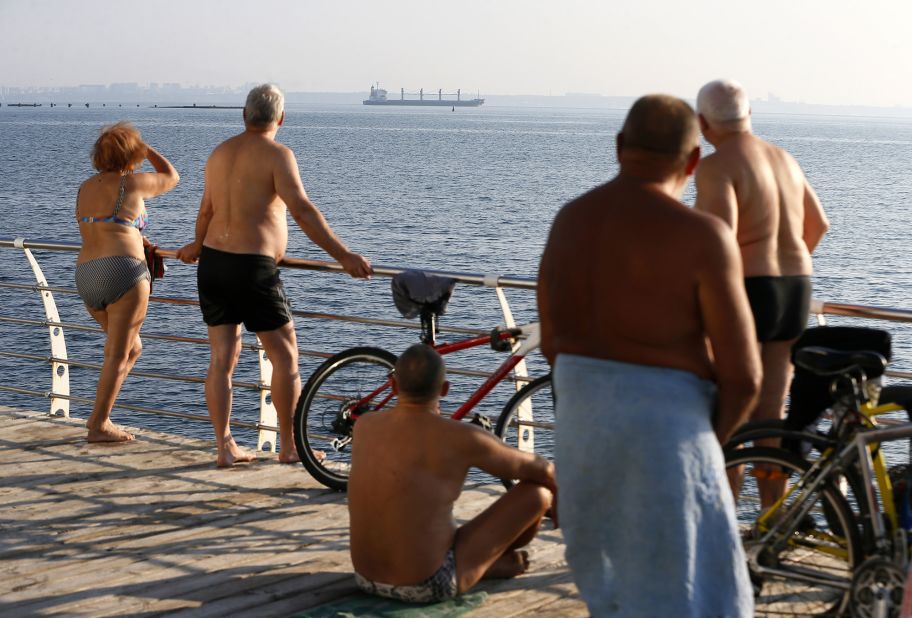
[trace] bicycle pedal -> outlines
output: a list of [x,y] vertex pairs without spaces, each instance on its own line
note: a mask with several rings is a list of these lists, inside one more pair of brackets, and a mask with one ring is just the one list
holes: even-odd
[[486,416],[478,413],[474,413],[470,421],[468,421],[472,424],[478,425],[486,431],[491,432],[493,431],[493,427],[490,419]]

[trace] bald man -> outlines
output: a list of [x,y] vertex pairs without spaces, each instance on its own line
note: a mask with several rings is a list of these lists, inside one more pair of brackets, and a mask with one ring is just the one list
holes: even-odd
[[[392,378],[398,401],[392,409],[362,416],[355,425],[351,468],[348,486],[352,559],[358,586],[368,593],[409,602],[443,601],[467,590],[482,578],[510,578],[525,572],[529,554],[519,549],[529,543],[538,531],[542,517],[552,505],[556,490],[553,465],[542,457],[511,448],[477,426],[440,417],[439,398],[448,392],[443,358],[430,346],[415,344],[398,358]],[[460,494],[470,467],[476,467],[498,478],[514,479],[520,482],[471,521],[457,527],[452,509]]]
[[[785,398],[792,376],[791,347],[806,327],[811,296],[812,253],[830,226],[819,200],[794,158],[784,151],[752,134],[749,100],[742,86],[733,80],[717,80],[708,83],[698,92],[697,105],[700,126],[705,139],[715,147],[715,152],[702,160],[696,171],[696,209],[719,217],[735,232],[741,252],[745,278],[744,283],[756,325],[756,338],[760,344],[763,378],[759,402],[752,416],[756,419],[782,418]],[[769,506],[782,489],[765,482],[761,488],[763,504]]]
[[693,109],[680,99],[654,94],[634,103],[617,138],[618,176],[564,206],[555,218],[540,265],[538,287],[543,352],[552,364],[557,411],[556,460],[567,559],[581,594],[593,616],[752,617],[753,595],[735,521],[733,499],[726,483],[721,444],[748,415],[759,388],[760,366],[735,235],[720,219],[686,208],[678,199],[699,160],[699,131]]

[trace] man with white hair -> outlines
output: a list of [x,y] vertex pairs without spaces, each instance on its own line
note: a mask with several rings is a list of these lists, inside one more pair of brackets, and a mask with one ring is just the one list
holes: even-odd
[[187,263],[199,262],[197,275],[201,310],[208,329],[211,353],[205,388],[207,405],[216,436],[219,468],[255,459],[255,455],[240,449],[232,438],[229,423],[232,401],[232,377],[241,349],[240,323],[258,336],[273,366],[271,393],[279,421],[280,439],[279,462],[288,463],[299,461],[293,440],[292,419],[295,398],[301,389],[296,338],[290,307],[276,265],[286,252],[288,235],[286,209],[309,238],[341,264],[351,276],[366,278],[371,274],[370,261],[351,251],[338,239],[304,190],[295,156],[290,149],[274,140],[278,129],[284,122],[284,96],[273,84],[263,84],[250,90],[244,110],[245,131],[217,146],[206,163],[204,190],[195,229],[195,240],[178,251],[178,258]]
[[[697,111],[702,132],[706,140],[716,148],[714,153],[702,159],[696,171],[696,209],[719,216],[735,231],[741,252],[747,293],[755,321],[764,374],[759,401],[752,417],[756,419],[781,418],[792,372],[790,349],[807,324],[811,294],[812,253],[830,226],[818,198],[796,161],[785,151],[753,135],[747,94],[739,83],[729,80],[715,80],[702,87],[697,98]],[[763,504],[771,504],[778,489],[770,485],[761,488]]]

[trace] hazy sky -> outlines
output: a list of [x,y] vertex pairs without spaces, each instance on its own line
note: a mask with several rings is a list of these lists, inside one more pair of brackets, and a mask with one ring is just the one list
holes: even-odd
[[557,94],[581,92],[629,96],[661,91],[692,98],[704,81],[723,76],[741,80],[753,98],[774,94],[784,99],[829,104],[912,105],[912,0],[451,0],[247,0],[116,0],[0,0],[0,86],[55,86],[118,82],[240,85],[246,82],[274,81],[290,91],[366,91],[375,80],[388,88],[462,90],[487,94]]

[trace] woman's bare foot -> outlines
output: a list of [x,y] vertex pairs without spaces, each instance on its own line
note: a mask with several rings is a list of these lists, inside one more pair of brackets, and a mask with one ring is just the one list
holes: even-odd
[[243,450],[236,443],[230,436],[226,441],[223,449],[219,449],[217,460],[217,467],[222,468],[231,467],[238,463],[243,463],[255,461],[257,457],[255,453]]
[[100,427],[96,428],[91,427],[87,424],[88,431],[87,440],[89,443],[122,442],[134,441],[134,435],[116,426],[108,420],[103,423]]
[[528,552],[524,550],[515,550],[506,553],[493,563],[484,574],[483,579],[509,579],[525,573],[530,564]]

